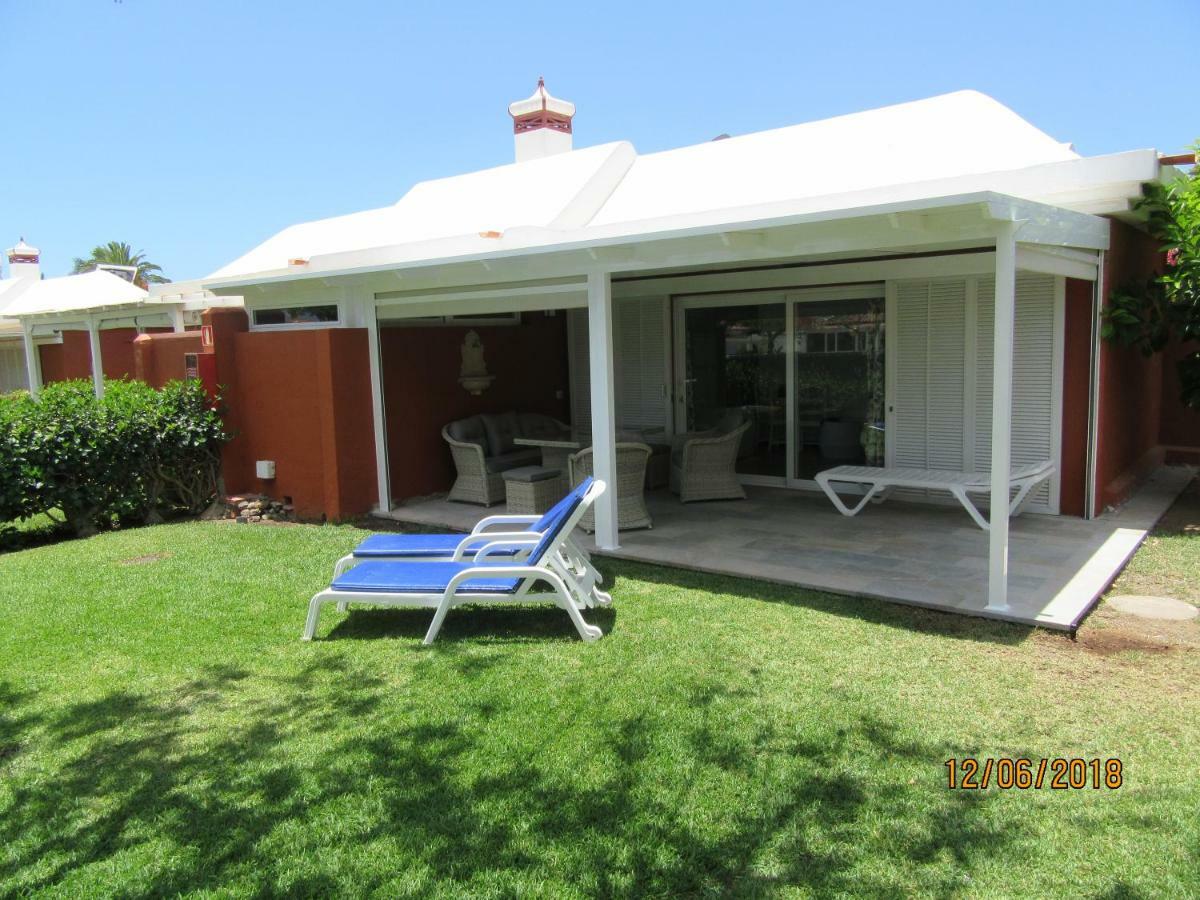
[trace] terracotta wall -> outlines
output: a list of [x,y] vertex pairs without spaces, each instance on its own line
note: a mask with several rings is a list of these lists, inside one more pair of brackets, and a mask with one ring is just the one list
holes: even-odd
[[1160,442],[1169,449],[1168,456],[1194,464],[1200,461],[1200,411],[1185,406],[1180,399],[1181,386],[1177,368],[1177,363],[1190,353],[1200,352],[1200,343],[1188,344],[1174,343],[1164,352],[1162,382],[1163,389],[1162,404],[1162,419],[1160,429]]
[[[91,379],[91,357],[88,331],[76,330],[62,331],[62,344],[46,344],[39,347],[43,383],[74,379]],[[108,378],[133,378],[135,369],[133,343],[138,334],[135,328],[116,328],[100,330],[100,341],[104,375]]]
[[[1124,348],[1106,341],[1101,343],[1099,433],[1097,461],[1097,511],[1124,501],[1142,478],[1163,461],[1160,439],[1163,401],[1163,359],[1161,354],[1146,358],[1136,349]],[[1143,281],[1160,270],[1162,255],[1156,242],[1139,230],[1114,220],[1111,224],[1111,246],[1106,256],[1105,277],[1105,300],[1115,290],[1130,282]]]
[[1084,516],[1086,497],[1089,402],[1091,372],[1093,283],[1069,277],[1066,281],[1064,339],[1062,448],[1060,464],[1061,491],[1060,512],[1065,515]]
[[[228,427],[237,434],[224,452],[223,467],[226,488],[230,493],[261,492],[277,499],[290,498],[300,518],[346,519],[368,512],[376,500],[375,467],[367,338],[366,329],[321,329],[250,333],[227,321],[219,335],[214,328],[215,366],[205,365],[206,375],[213,368],[217,383],[223,385]],[[276,478],[259,481],[255,473],[255,460],[276,461]],[[231,364],[222,365],[222,354]]]
[[133,377],[157,388],[173,380],[179,380],[185,377],[185,354],[200,352],[200,333],[196,331],[143,334],[135,338],[133,345],[134,356]]
[[453,484],[454,466],[440,430],[453,420],[480,413],[512,410],[545,413],[566,421],[569,416],[566,317],[561,311],[552,317],[536,311],[524,314],[520,326],[475,327],[483,342],[488,371],[496,376],[492,386],[478,397],[470,394],[457,383],[461,361],[460,348],[469,327],[386,327],[381,329],[381,351],[388,440],[388,458],[393,498],[400,499],[445,491]]

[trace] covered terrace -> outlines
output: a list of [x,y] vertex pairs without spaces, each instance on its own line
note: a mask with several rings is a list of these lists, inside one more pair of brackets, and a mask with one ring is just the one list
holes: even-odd
[[[735,280],[739,267],[777,265],[794,285],[856,284],[971,272],[984,273],[994,293],[994,326],[989,337],[991,510],[1007,510],[1012,453],[1014,328],[1018,270],[1095,282],[1109,238],[1109,223],[1091,215],[988,191],[953,195],[923,196],[855,206],[845,202],[774,203],[747,209],[574,229],[518,228],[475,236],[336,253],[292,261],[287,268],[246,278],[217,276],[204,282],[214,291],[246,293],[248,308],[337,301],[340,324],[368,330],[379,515],[397,514],[391,486],[379,333],[381,321],[547,310],[586,310],[589,414],[596,477],[613,481],[618,430],[613,296],[635,299],[642,285],[700,272]],[[684,509],[660,507],[662,523],[648,533],[617,533],[616,494],[610,491],[596,506],[595,546],[602,552],[679,562],[703,553],[736,522],[761,522],[761,532],[775,534],[783,519],[795,522],[775,536],[776,542],[802,544],[810,527],[857,545],[855,557],[878,560],[869,587],[851,585],[865,569],[829,543],[824,577],[814,576],[813,546],[789,562],[785,552],[769,560],[729,553],[729,571],[906,600],[923,590],[934,605],[1025,621],[1052,585],[1020,572],[1010,597],[1011,540],[1008,515],[992,512],[987,534],[943,509],[916,512],[931,524],[946,518],[966,561],[952,575],[942,567],[928,568],[930,582],[945,574],[941,587],[886,587],[897,557],[877,529],[912,530],[897,517],[914,514],[905,506],[842,522],[819,500],[798,495],[782,503],[706,504]],[[1032,563],[1066,572],[1096,537],[1090,533],[1079,545],[1043,546]],[[1022,522],[1018,533],[1062,527],[1058,520]],[[1079,610],[1049,617],[1068,628]],[[920,569],[923,557],[915,552],[902,569]],[[936,548],[941,529],[933,528],[925,538]],[[484,509],[464,507],[464,517],[484,515]]]

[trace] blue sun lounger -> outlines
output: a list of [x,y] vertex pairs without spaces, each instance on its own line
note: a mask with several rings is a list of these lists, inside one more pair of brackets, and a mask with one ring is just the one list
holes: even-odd
[[[543,515],[493,515],[479,521],[470,534],[374,534],[362,541],[351,553],[339,559],[334,568],[333,578],[367,560],[453,561],[471,560],[486,545],[507,540],[522,541],[521,545],[493,550],[492,556],[520,559],[529,551],[528,539],[543,533],[565,514],[571,505],[583,497],[592,481],[590,477],[574,488]],[[568,535],[559,553],[589,597],[588,606],[604,606],[611,604],[611,596],[599,588],[604,578],[592,564],[588,552]],[[345,611],[346,603],[339,603],[339,611]],[[488,531],[502,526],[504,531]]]
[[[414,561],[391,559],[367,559],[337,575],[329,587],[315,595],[310,602],[303,638],[310,641],[315,634],[322,605],[329,604],[361,603],[379,606],[431,608],[436,611],[424,640],[425,645],[433,643],[450,608],[469,603],[519,603],[549,601],[566,611],[583,641],[593,641],[603,635],[600,629],[585,622],[580,611],[590,605],[588,594],[567,562],[570,553],[564,548],[578,522],[605,489],[604,482],[592,480],[567,496],[565,507],[543,533],[530,532],[515,539],[503,539],[478,548],[472,560]],[[495,561],[496,555],[516,550],[522,553],[524,558]]]

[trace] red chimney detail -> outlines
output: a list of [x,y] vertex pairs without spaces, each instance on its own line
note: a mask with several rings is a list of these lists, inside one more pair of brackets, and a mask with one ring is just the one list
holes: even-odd
[[539,77],[537,87],[532,95],[525,100],[510,104],[509,111],[514,123],[514,135],[543,128],[568,134],[572,134],[572,121],[575,111],[574,104],[555,98],[546,91],[543,78]]

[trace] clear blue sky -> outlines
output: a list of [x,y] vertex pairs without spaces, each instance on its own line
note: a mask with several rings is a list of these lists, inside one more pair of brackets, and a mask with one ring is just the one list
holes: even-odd
[[1200,134],[1200,106],[1194,86],[1200,38],[1200,3],[1077,2],[907,3],[754,2],[442,3],[173,0],[0,0],[0,248],[24,235],[43,250],[43,271],[61,275],[96,243],[121,239],[143,249],[175,280],[205,275],[290,223],[391,204],[417,181],[511,162],[512,139],[506,104],[530,93],[541,73],[554,93],[577,103],[576,147],[625,138],[645,152],[834,115],[970,87],[992,95],[1047,132],[1088,155],[1145,147],[1180,152]]

